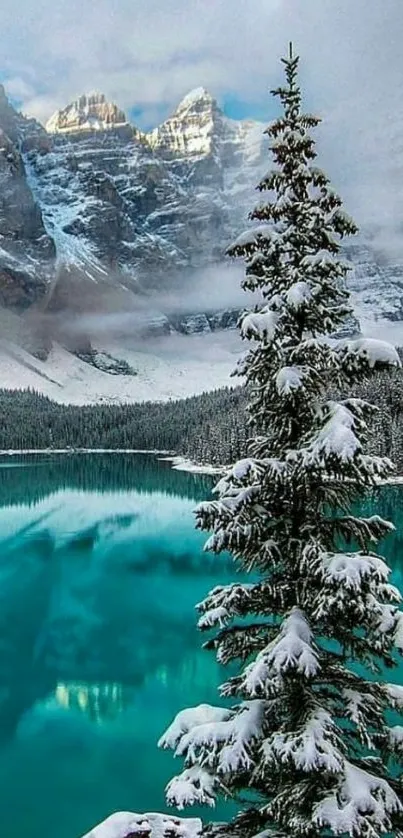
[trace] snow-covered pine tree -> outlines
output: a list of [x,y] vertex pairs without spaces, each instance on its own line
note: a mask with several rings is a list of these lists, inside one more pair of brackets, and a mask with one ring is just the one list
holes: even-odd
[[216,628],[216,636],[205,643],[223,664],[238,662],[238,671],[221,688],[222,695],[232,700],[232,706],[221,708],[204,705],[180,712],[159,743],[185,758],[185,770],[167,785],[167,801],[180,807],[197,803],[213,804],[220,793],[241,800],[241,813],[232,823],[211,828],[217,836],[309,836],[349,835],[364,838],[403,834],[403,807],[398,765],[403,749],[403,727],[392,724],[388,710],[403,710],[403,687],[385,683],[384,673],[403,646],[403,625],[399,591],[388,582],[389,569],[373,548],[393,526],[376,515],[365,519],[352,514],[352,504],[376,482],[392,473],[391,461],[364,453],[373,407],[360,398],[331,398],[329,394],[346,390],[382,365],[399,364],[398,354],[388,344],[367,339],[331,341],[349,311],[345,282],[348,266],[339,256],[340,239],[357,231],[324,172],[313,164],[316,148],[309,132],[320,120],[301,112],[301,94],[297,79],[298,59],[290,53],[285,63],[286,85],[272,92],[282,101],[283,114],[268,127],[274,165],[257,187],[268,196],[250,215],[261,223],[244,232],[228,250],[231,255],[245,257],[247,265],[243,287],[259,294],[256,308],[240,317],[241,336],[253,344],[238,367],[252,393],[249,411],[253,435],[246,457],[229,469],[216,486],[217,499],[202,503],[196,511],[198,527],[213,532],[204,548],[215,552],[230,551],[242,572],[251,571],[258,580],[215,588],[199,606],[201,630]]

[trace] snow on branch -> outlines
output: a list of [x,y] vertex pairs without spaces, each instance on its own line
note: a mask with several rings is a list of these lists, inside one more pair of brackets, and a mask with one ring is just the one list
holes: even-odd
[[301,261],[301,267],[305,270],[308,275],[314,272],[318,268],[324,269],[326,272],[340,268],[344,270],[350,266],[349,263],[344,263],[339,259],[324,249],[322,249],[313,254],[306,254]]
[[357,230],[356,224],[350,215],[338,206],[336,206],[329,215],[328,220],[340,236],[343,236],[347,234],[354,234]]
[[219,723],[227,720],[231,718],[231,711],[227,708],[223,708],[205,704],[201,704],[195,707],[188,708],[178,713],[173,721],[158,742],[158,747],[174,749],[177,747],[183,736],[196,727],[211,723]]
[[262,747],[265,761],[272,764],[292,762],[296,769],[306,772],[315,771],[324,771],[332,773],[339,773],[343,766],[343,758],[337,745],[337,739],[335,725],[328,711],[318,707],[310,713],[301,726],[292,731],[278,732],[274,733],[264,741]]
[[303,453],[303,462],[304,466],[322,465],[324,458],[333,456],[345,463],[353,460],[362,447],[360,442],[355,432],[359,421],[350,408],[341,402],[328,402],[329,413],[328,419]]
[[240,483],[244,481],[249,480],[254,482],[260,479],[264,471],[264,464],[260,461],[249,456],[238,461],[226,471],[225,475],[220,479],[214,488],[212,492],[220,494],[227,491],[233,481]]
[[116,812],[89,832],[82,838],[198,838],[202,831],[202,821],[197,818],[184,819],[157,813],[137,814],[129,812]]
[[357,541],[361,549],[368,550],[368,544],[376,544],[389,533],[395,530],[394,525],[377,515],[373,515],[367,518],[358,518],[352,515],[343,515],[331,520],[327,523],[333,531],[338,533],[345,538],[350,538],[352,534],[355,541]]
[[[232,487],[228,491],[220,500],[203,502],[198,505],[195,510],[196,517],[199,521],[203,521],[202,529],[212,528],[214,521],[220,520],[228,522],[232,519],[246,507],[255,501],[260,491],[259,486],[236,487]],[[211,545],[206,549],[212,549]]]
[[240,332],[242,338],[253,338],[259,340],[265,340],[269,342],[273,341],[279,317],[279,313],[271,310],[262,310],[258,312],[252,312],[244,316],[241,321]]
[[357,553],[325,553],[321,554],[320,571],[324,582],[341,584],[347,589],[353,591],[361,591],[363,580],[368,579],[379,582],[387,581],[388,577],[390,573],[390,569],[382,559],[376,556]]
[[[232,496],[237,487],[247,481],[257,487],[263,475],[272,479],[277,480],[282,478],[287,470],[287,463],[277,458],[265,458],[261,459],[248,457],[235,462],[233,466],[229,467],[213,489],[213,493],[218,494],[221,498],[228,494]],[[199,503],[197,509],[201,508]]]
[[230,772],[236,772],[243,769],[252,767],[253,763],[250,753],[250,748],[252,744],[261,738],[265,718],[266,702],[259,700],[242,702],[232,722],[231,735],[226,744],[221,750],[218,763],[218,771],[223,774]]
[[334,348],[340,355],[343,361],[348,364],[359,361],[365,361],[371,369],[378,365],[384,366],[392,366],[401,367],[401,362],[398,353],[394,346],[382,340],[366,338],[361,338],[352,340],[343,340],[336,343]]
[[[379,602],[371,593],[366,598],[368,621],[377,634],[377,641],[380,648],[385,635],[389,635],[394,646],[402,652],[403,650],[403,613],[393,604]],[[399,591],[391,586],[388,586],[388,593],[396,593],[394,598],[398,603],[402,600]]]
[[217,606],[206,611],[199,619],[197,624],[199,629],[203,630],[211,628],[215,626],[224,627],[229,621],[232,615],[225,606]]
[[187,764],[193,764],[197,762],[204,767],[213,767],[216,763],[218,772],[223,774],[229,771],[234,771],[251,767],[250,746],[261,734],[266,703],[260,700],[241,702],[237,710],[231,712],[231,717],[225,721],[205,723],[194,727],[187,733],[182,736],[176,748],[175,755],[184,756]]
[[239,251],[243,252],[247,248],[259,246],[264,242],[274,245],[277,241],[280,235],[274,230],[272,225],[268,224],[262,224],[249,229],[248,229],[241,234],[226,251],[231,255],[236,255]]
[[345,702],[345,716],[359,728],[361,733],[365,732],[365,743],[367,747],[372,747],[373,743],[366,729],[367,715],[379,713],[379,704],[377,700],[368,690],[364,692],[360,690],[345,687],[342,691],[343,698]]
[[[321,588],[315,599],[314,612],[316,618],[322,619],[328,615],[344,614],[348,607],[354,608],[356,625],[364,619],[367,626],[371,628],[374,639],[374,646],[381,652],[386,641],[391,640],[398,649],[402,641],[400,615],[396,606],[400,603],[401,597],[398,589],[387,583],[390,570],[384,561],[375,555],[360,553],[335,553],[319,552],[316,563],[314,557],[311,563],[312,571],[320,581]],[[304,566],[308,569],[311,550],[307,549]]]
[[396,684],[389,683],[385,684],[382,684],[382,689],[386,696],[387,701],[390,702],[392,708],[398,710],[403,710],[403,686],[398,685]]
[[169,782],[166,788],[166,798],[169,805],[176,806],[180,811],[187,806],[198,805],[204,805],[215,806],[215,792],[217,783],[214,777],[206,770],[195,764],[188,768],[175,777]]
[[278,676],[282,676],[291,670],[294,670],[306,678],[312,678],[320,669],[317,653],[311,642],[313,636],[307,620],[303,612],[295,606],[283,622],[278,635],[268,646],[259,653],[253,663],[249,664],[245,670],[243,678],[243,685],[247,693],[253,696],[261,691],[270,693],[273,685],[277,690],[278,682]]
[[403,726],[399,725],[396,725],[389,728],[388,733],[389,747],[395,752],[401,754],[403,753]]
[[309,303],[312,297],[312,289],[308,282],[304,281],[298,281],[290,286],[286,293],[286,298],[287,302],[292,308],[296,310]]
[[251,583],[247,584],[232,583],[226,586],[218,586],[211,591],[205,600],[196,606],[198,610],[202,615],[198,622],[198,627],[202,630],[216,625],[223,626],[235,615],[242,612],[249,604],[253,594],[256,590],[260,592],[260,586]]
[[303,371],[299,368],[295,366],[285,366],[280,369],[276,377],[276,388],[279,395],[288,396],[294,391],[300,389],[304,384],[304,380],[305,376]]
[[[180,713],[159,743],[163,747],[175,748],[175,755],[185,757],[186,769],[170,782],[167,788],[167,800],[179,807],[200,803],[214,804],[216,784],[219,780],[213,778],[213,769],[220,777],[229,772],[242,770],[252,767],[251,746],[261,737],[268,703],[261,700],[243,701],[236,709],[219,711],[218,707],[208,709],[214,713],[206,712],[206,705]],[[207,717],[210,721],[202,721]]]
[[336,835],[345,834],[351,836],[375,836],[380,833],[389,832],[392,828],[391,815],[398,813],[403,811],[403,807],[399,799],[387,781],[363,770],[346,760],[344,764],[344,771],[341,781],[333,792],[316,805],[313,815],[314,822],[321,827],[327,827]]

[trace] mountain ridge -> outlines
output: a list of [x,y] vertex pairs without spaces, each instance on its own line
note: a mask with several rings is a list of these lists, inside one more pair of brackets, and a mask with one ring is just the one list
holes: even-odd
[[[206,332],[235,325],[237,312],[243,303],[231,290],[232,273],[224,261],[225,248],[248,225],[247,216],[255,201],[255,186],[269,163],[264,125],[250,120],[232,120],[223,113],[214,97],[204,87],[191,90],[162,124],[145,133],[129,122],[123,110],[101,93],[84,94],[51,117],[51,131],[14,110],[0,87],[0,175],[4,190],[0,200],[0,305],[14,312],[19,322],[18,333],[26,332],[23,348],[45,360],[55,341],[82,358],[93,359],[91,352],[108,355],[109,332],[88,328],[88,316],[103,323],[106,316],[132,318],[134,332],[139,318],[148,319],[150,340],[160,336]],[[378,260],[367,236],[345,248],[353,269],[348,283],[361,324],[378,320],[403,321],[403,265]],[[239,284],[238,275],[234,274],[233,283]]]

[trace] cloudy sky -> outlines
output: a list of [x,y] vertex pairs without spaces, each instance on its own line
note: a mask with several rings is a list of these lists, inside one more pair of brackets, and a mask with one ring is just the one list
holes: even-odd
[[325,118],[321,139],[324,161],[337,181],[350,191],[354,207],[365,220],[387,218],[389,229],[397,215],[403,216],[403,190],[396,189],[396,183],[403,178],[402,166],[403,134],[403,0],[18,0],[2,0],[0,7],[0,75],[12,100],[25,112],[45,121],[54,110],[86,91],[99,89],[127,110],[140,127],[151,127],[165,118],[188,89],[201,85],[210,89],[230,116],[267,119],[274,110],[267,91],[280,80],[280,58],[292,38],[301,57],[301,73],[307,105]]

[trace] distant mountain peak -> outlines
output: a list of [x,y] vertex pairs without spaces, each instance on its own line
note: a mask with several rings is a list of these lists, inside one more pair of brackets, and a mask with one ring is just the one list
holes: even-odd
[[218,108],[216,99],[203,87],[196,87],[183,97],[183,98],[176,109],[175,113],[177,114],[192,110],[198,110],[209,108]]
[[147,135],[151,146],[168,155],[183,155],[187,157],[197,157],[207,155],[211,153],[216,133],[220,134],[225,117],[211,93],[203,87],[195,87],[180,102],[178,106],[167,120]]
[[46,124],[46,129],[50,134],[96,131],[105,131],[128,125],[128,121],[125,112],[114,103],[107,100],[105,94],[98,92],[90,92],[82,95],[64,108],[56,111]]

